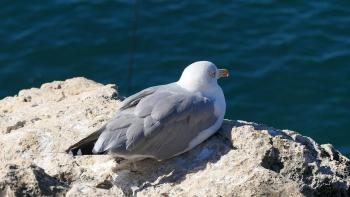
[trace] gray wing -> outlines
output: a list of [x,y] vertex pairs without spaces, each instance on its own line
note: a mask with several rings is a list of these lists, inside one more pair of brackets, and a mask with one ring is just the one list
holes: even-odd
[[123,110],[134,106],[137,105],[140,100],[145,97],[149,95],[154,93],[155,91],[161,87],[162,86],[155,86],[143,90],[135,94],[128,97],[122,102],[120,107],[119,110]]
[[191,141],[202,131],[213,125],[218,120],[214,113],[214,105],[213,101],[199,95],[191,94],[173,94],[158,101],[149,115],[143,118],[143,128],[141,129],[128,130],[126,134],[126,149],[131,152],[134,152],[138,154],[150,155],[160,160],[169,158],[187,149]]
[[[176,88],[169,91],[167,88],[160,88],[150,93],[146,92],[147,96],[137,97],[137,104],[132,105],[132,110],[124,114],[122,110],[115,119],[108,124],[95,145],[94,150],[97,152],[102,152],[108,150],[127,157],[129,155],[146,155],[161,160],[171,157],[185,150],[188,146],[192,139],[196,137],[203,130],[211,126],[216,122],[217,118],[214,114],[214,105],[213,101],[198,94],[192,94]],[[128,101],[127,103],[133,103]]]

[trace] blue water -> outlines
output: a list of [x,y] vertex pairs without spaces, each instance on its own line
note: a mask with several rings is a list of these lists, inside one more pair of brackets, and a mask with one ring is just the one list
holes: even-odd
[[16,94],[20,89],[38,86],[43,83],[55,80],[61,80],[76,76],[84,76],[102,83],[117,83],[122,95],[128,95],[149,86],[171,82],[177,79],[185,66],[196,60],[209,60],[231,71],[231,77],[220,82],[225,92],[228,106],[227,118],[259,122],[279,128],[285,128],[298,131],[313,138],[320,143],[330,143],[349,156],[350,150],[350,1],[311,2],[298,0],[294,1],[224,1],[220,2],[190,1],[97,1],[93,3],[85,1],[56,1],[35,3],[28,1],[13,1],[3,2],[0,11],[0,98]]

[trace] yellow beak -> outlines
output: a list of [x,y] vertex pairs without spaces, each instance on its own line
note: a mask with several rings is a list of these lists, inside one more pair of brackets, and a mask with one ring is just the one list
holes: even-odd
[[218,69],[217,78],[226,77],[230,76],[229,75],[229,71],[226,69]]

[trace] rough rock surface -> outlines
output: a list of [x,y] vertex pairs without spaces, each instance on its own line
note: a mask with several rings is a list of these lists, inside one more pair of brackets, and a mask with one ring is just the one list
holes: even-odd
[[250,122],[226,120],[219,132],[193,150],[167,161],[159,162],[152,160],[145,160],[136,163],[136,169],[131,165],[119,165],[119,160],[107,155],[79,156],[74,157],[63,152],[68,146],[97,129],[112,117],[119,103],[117,92],[112,84],[105,86],[83,78],[75,78],[64,81],[58,81],[42,85],[40,89],[36,88],[20,91],[17,96],[4,98],[0,103],[0,196],[169,196],[350,196],[350,161],[329,144],[319,145],[311,139],[292,131],[281,130]]

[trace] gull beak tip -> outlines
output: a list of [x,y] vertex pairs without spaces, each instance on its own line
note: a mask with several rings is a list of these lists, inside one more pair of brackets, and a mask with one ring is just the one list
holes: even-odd
[[226,77],[224,78],[229,77],[229,73],[228,69],[218,69],[218,76],[219,78]]

